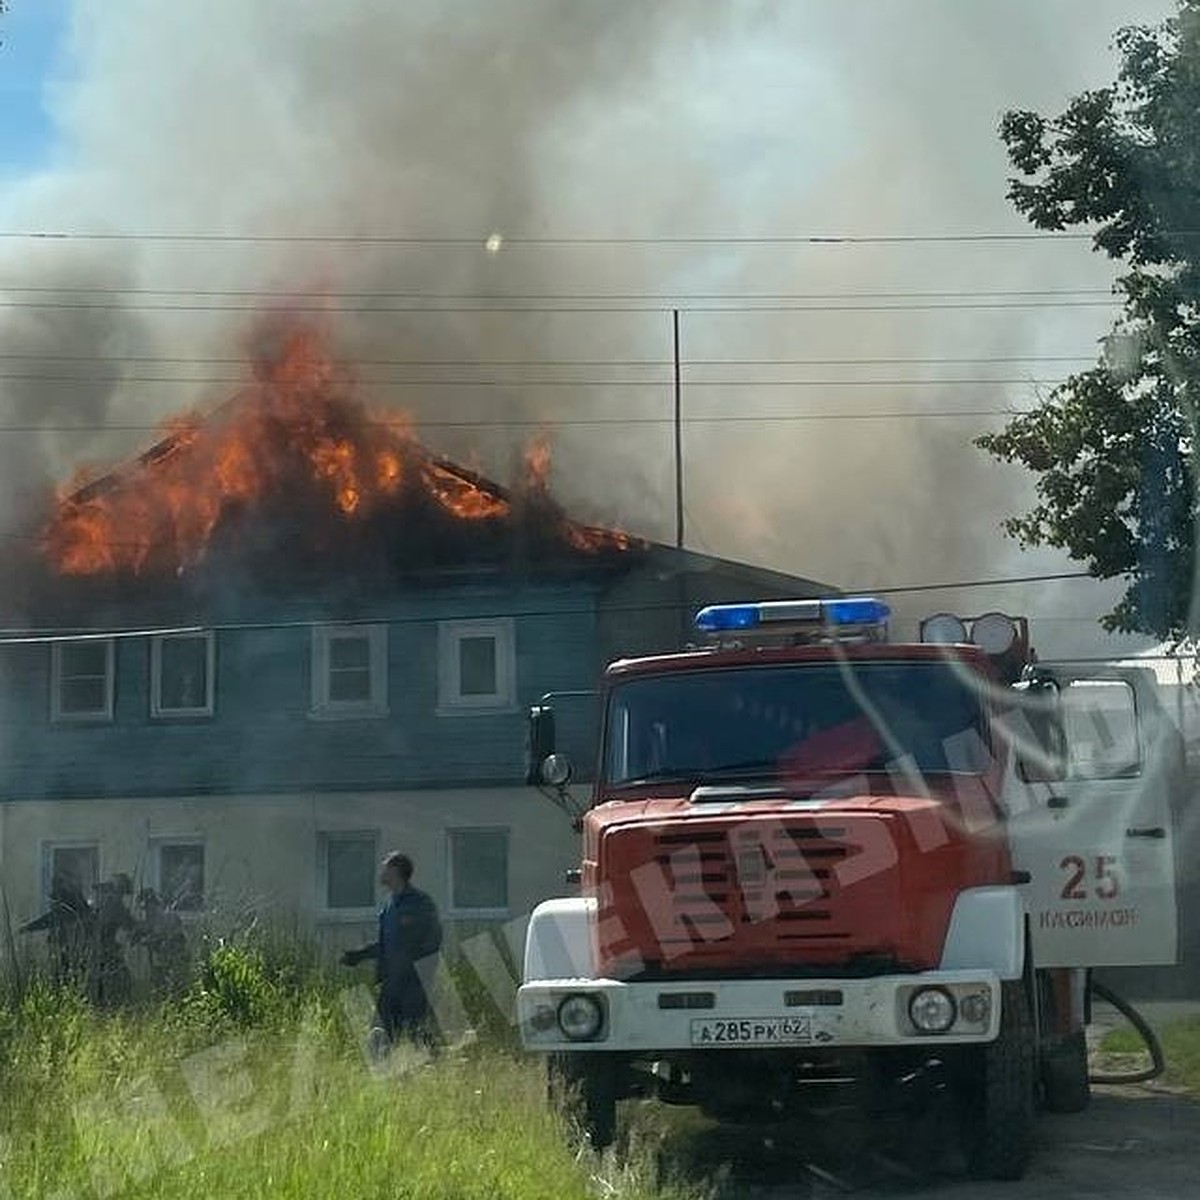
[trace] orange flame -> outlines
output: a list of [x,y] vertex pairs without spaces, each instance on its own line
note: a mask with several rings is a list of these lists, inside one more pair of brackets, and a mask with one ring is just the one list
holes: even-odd
[[543,492],[548,491],[551,466],[551,451],[549,434],[542,430],[527,445],[524,452],[525,486],[531,492]]
[[430,491],[444,507],[460,518],[471,520],[507,516],[511,510],[507,500],[486,491],[478,485],[439,464],[430,462],[423,469],[423,478]]
[[574,549],[590,553],[596,553],[607,550],[628,551],[643,545],[640,541],[623,530],[581,525],[573,522],[568,522],[564,525],[563,533],[566,540]]
[[[510,500],[473,473],[432,457],[417,441],[407,420],[392,413],[372,415],[344,381],[345,375],[314,328],[287,329],[268,359],[257,364],[255,381],[207,418],[191,413],[166,423],[162,440],[123,470],[85,484],[79,476],[61,495],[41,542],[46,556],[61,574],[76,575],[186,569],[201,561],[220,522],[229,513],[251,509],[275,497],[315,496],[337,520],[358,521],[395,501],[404,488],[413,488],[455,517],[469,522],[509,518]],[[560,533],[565,543],[581,551],[626,550],[635,543],[627,535],[582,527],[562,519]],[[546,493],[550,467],[550,440],[542,433],[525,452],[526,489]]]

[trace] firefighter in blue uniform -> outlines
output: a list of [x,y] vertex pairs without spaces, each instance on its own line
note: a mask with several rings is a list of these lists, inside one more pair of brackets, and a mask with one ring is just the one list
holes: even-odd
[[354,966],[367,959],[375,959],[378,990],[376,1009],[377,1027],[383,1030],[392,1043],[404,1036],[429,1041],[429,1002],[418,968],[429,978],[430,959],[441,949],[442,933],[436,905],[426,893],[412,886],[413,865],[409,856],[394,851],[384,858],[379,882],[391,893],[379,912],[377,941],[357,949],[346,951],[341,960],[344,966]]

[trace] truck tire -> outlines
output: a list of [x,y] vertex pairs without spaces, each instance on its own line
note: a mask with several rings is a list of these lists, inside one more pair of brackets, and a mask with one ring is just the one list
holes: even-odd
[[602,1052],[590,1053],[563,1053],[550,1055],[547,1066],[548,1099],[552,1107],[563,1116],[572,1132],[581,1136],[595,1152],[600,1152],[614,1143],[616,1136],[617,1064],[611,1056]]
[[1042,1096],[1044,1109],[1052,1113],[1076,1113],[1084,1111],[1090,1102],[1090,1088],[1087,1043],[1084,1031],[1079,1030],[1049,1046],[1044,1052],[1042,1063]]
[[962,1084],[963,1146],[968,1173],[973,1177],[1009,1181],[1022,1178],[1032,1154],[1036,1073],[1035,1030],[1025,985],[1020,981],[1002,983],[1000,1032],[993,1042],[982,1047],[968,1059]]

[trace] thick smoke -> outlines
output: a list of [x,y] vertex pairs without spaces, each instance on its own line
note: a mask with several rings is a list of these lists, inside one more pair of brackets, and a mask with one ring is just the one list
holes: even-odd
[[[1030,0],[998,7],[939,0],[895,6],[837,0],[792,4],[568,3],[563,0],[358,0],[340,5],[314,0],[76,0],[67,75],[54,94],[65,163],[0,199],[4,227],[116,232],[469,236],[471,244],[114,241],[10,244],[0,262],[10,285],[101,289],[56,294],[63,308],[12,308],[0,324],[2,346],[28,375],[78,375],[75,381],[6,383],[3,418],[45,426],[38,435],[0,442],[2,479],[27,499],[86,459],[121,455],[146,438],[138,429],[188,405],[216,402],[231,387],[261,296],[227,293],[280,292],[279,306],[332,308],[341,347],[371,395],[414,413],[431,445],[507,475],[520,441],[543,419],[555,431],[557,491],[581,514],[668,539],[673,529],[668,312],[404,312],[432,292],[665,296],[628,307],[682,306],[685,360],[954,358],[1090,351],[1109,319],[1104,309],[782,313],[697,312],[699,294],[913,293],[1107,286],[1109,272],[1079,246],[526,246],[505,235],[661,236],[1023,229],[1004,201],[1006,166],[994,127],[1005,107],[1059,108],[1071,93],[1111,78],[1110,33],[1123,22],[1161,18],[1167,0]],[[932,384],[930,378],[1038,378],[1055,367],[888,364],[687,367],[687,524],[691,545],[848,586],[963,578],[1064,565],[1052,556],[1019,557],[998,532],[999,517],[1028,501],[1027,483],[969,446],[986,419],[695,423],[695,418],[1001,408],[1028,403],[1033,384]],[[653,360],[658,366],[549,367],[562,360]],[[58,434],[67,423],[132,428]],[[764,387],[776,379],[826,381],[828,386]],[[1028,595],[1029,610],[1050,611],[1049,596]],[[862,388],[838,380],[914,380]]]

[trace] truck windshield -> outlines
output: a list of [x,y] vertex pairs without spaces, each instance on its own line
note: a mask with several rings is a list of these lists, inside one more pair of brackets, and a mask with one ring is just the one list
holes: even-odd
[[778,775],[822,775],[885,769],[896,763],[925,772],[982,772],[988,757],[981,699],[982,680],[960,665],[938,661],[797,664],[784,666],[723,668],[640,678],[618,685],[611,693],[607,711],[604,768],[607,784],[618,786],[671,778],[699,780]]

